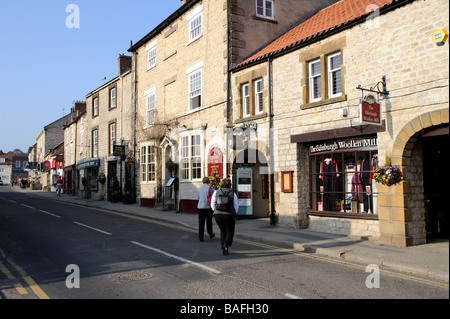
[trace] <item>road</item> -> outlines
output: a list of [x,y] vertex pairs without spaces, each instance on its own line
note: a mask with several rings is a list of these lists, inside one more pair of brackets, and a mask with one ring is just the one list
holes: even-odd
[[290,250],[237,238],[231,248],[229,256],[223,256],[220,247],[219,234],[212,240],[199,241],[195,230],[183,226],[135,215],[81,206],[45,199],[25,193],[13,192],[7,187],[0,187],[0,297],[11,299],[113,299],[174,299],[186,301],[192,299],[247,299],[256,300],[279,299],[379,299],[402,298],[449,299],[448,285],[428,281],[422,278],[384,271],[366,271],[367,266]]

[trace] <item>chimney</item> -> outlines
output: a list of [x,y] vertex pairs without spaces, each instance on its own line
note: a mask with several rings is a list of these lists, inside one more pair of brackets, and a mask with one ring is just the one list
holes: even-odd
[[132,59],[131,56],[126,56],[122,54],[120,56],[119,54],[118,62],[119,76],[128,71],[131,70]]

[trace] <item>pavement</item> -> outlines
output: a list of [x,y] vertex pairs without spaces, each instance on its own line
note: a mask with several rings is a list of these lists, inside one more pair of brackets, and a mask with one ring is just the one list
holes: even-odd
[[[235,233],[235,238],[242,239],[301,252],[340,259],[365,265],[374,264],[381,267],[414,275],[422,276],[444,281],[448,284],[449,280],[449,243],[448,239],[425,244],[408,247],[400,247],[386,246],[374,240],[368,240],[356,237],[334,235],[307,230],[290,228],[278,225],[271,227],[269,218],[255,219],[237,219]],[[137,204],[112,203],[104,200],[90,200],[69,195],[63,194],[59,196],[52,192],[15,188],[15,191],[55,200],[142,216],[162,221],[179,224],[192,229],[198,229],[198,216],[194,214],[178,213],[174,211],[163,211],[141,206]],[[215,233],[219,233],[218,226],[214,224]]]

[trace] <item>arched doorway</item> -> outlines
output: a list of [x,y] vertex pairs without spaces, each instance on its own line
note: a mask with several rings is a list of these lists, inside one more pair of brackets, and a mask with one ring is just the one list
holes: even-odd
[[[393,245],[408,246],[426,243],[431,231],[430,215],[436,216],[440,214],[439,234],[444,234],[446,228],[448,237],[448,210],[437,208],[440,200],[436,200],[441,189],[448,194],[448,189],[444,182],[438,179],[446,179],[444,162],[442,157],[449,153],[445,148],[448,143],[449,109],[442,109],[423,114],[415,118],[405,125],[394,141],[391,158],[391,164],[401,166],[403,171],[404,179],[401,183],[390,187],[380,185],[379,206],[380,240]],[[426,201],[431,196],[435,200],[437,212],[426,211],[431,207],[426,207]],[[432,184],[437,182],[440,186]]]

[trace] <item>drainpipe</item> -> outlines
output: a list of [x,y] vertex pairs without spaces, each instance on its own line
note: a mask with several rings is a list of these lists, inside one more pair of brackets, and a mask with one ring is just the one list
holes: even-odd
[[270,196],[270,225],[274,226],[276,225],[275,206],[275,200],[274,195],[275,197],[274,182],[274,158],[273,151],[274,147],[273,142],[273,108],[272,97],[273,91],[272,93],[273,87],[272,80],[272,60],[270,56],[267,61],[268,61],[268,87],[269,93],[268,91],[269,99],[269,147],[270,157],[269,161],[270,163],[269,170],[270,168],[269,174]]
[[[137,100],[137,95],[136,97],[137,91],[137,51],[135,51],[134,53],[133,51],[134,63],[134,78],[131,85],[132,85],[133,99],[134,109],[132,121],[133,139],[133,153],[136,159],[136,122]],[[137,160],[135,160],[135,164],[133,166],[133,194],[135,201],[137,198],[137,194],[136,171],[136,164]],[[131,40],[131,44],[130,48],[132,48],[133,44]]]
[[226,143],[226,177],[228,177],[230,170],[230,164],[228,160],[230,158],[229,153],[230,152],[228,140],[228,129],[229,129],[228,125],[231,121],[231,78],[230,63],[231,37],[230,20],[231,22],[230,15],[230,0],[227,0],[227,8],[226,12],[227,18],[227,63],[227,91],[226,114],[226,122],[225,131],[226,139],[225,137]]

